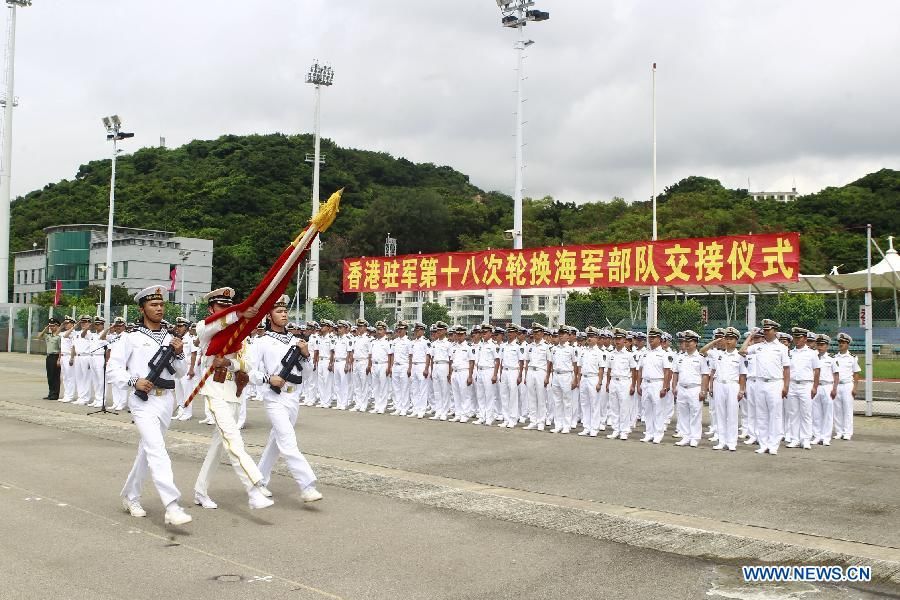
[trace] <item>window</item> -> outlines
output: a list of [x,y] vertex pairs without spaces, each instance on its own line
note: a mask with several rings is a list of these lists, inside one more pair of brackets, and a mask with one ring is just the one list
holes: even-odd
[[112,277],[114,278],[118,277],[118,263],[114,262],[112,266]]
[[21,271],[16,270],[16,282],[17,284],[21,284]]
[[122,277],[127,279],[128,275],[128,261],[123,261],[122,264]]
[[538,296],[537,301],[537,310],[538,312],[542,312],[546,310],[547,297],[545,296]]

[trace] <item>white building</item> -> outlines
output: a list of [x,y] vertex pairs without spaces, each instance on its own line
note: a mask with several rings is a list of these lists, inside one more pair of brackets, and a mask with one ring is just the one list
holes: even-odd
[[[172,232],[120,227],[115,227],[113,243],[112,284],[125,286],[132,294],[154,284],[166,284],[170,281],[172,269],[177,269],[176,289],[169,292],[169,301],[189,304],[210,290],[212,279],[213,241],[179,236]],[[30,302],[35,294],[56,288],[56,280],[62,280],[62,290],[65,295],[76,296],[88,285],[105,286],[106,249],[107,245],[106,225],[92,224],[58,225],[46,228],[46,248],[14,253],[13,302]]]
[[786,202],[795,200],[799,195],[795,186],[790,192],[768,192],[764,191],[754,192],[749,192],[749,195],[755,200],[766,200],[771,199]]

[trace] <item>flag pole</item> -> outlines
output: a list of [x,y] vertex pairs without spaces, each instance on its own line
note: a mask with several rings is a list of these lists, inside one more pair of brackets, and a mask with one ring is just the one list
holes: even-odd
[[[652,202],[652,241],[657,241],[657,198],[656,189],[657,167],[657,143],[656,120],[656,87],[655,83],[656,69],[655,61],[652,65],[651,79],[652,89]],[[657,327],[657,316],[658,288],[654,284],[651,289],[650,304],[647,321],[648,327]]]

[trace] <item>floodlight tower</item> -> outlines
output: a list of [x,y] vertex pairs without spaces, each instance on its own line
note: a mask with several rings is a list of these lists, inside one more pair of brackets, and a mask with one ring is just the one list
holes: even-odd
[[17,8],[31,6],[31,0],[6,0],[9,10],[5,72],[6,84],[5,95],[0,101],[4,109],[2,137],[2,157],[0,157],[0,303],[6,303],[9,299],[8,283],[9,279],[9,239],[10,225],[12,126],[13,108],[17,103],[14,94],[15,33]]
[[[310,68],[307,75],[306,82],[315,86],[315,110],[314,125],[315,145],[313,161],[312,213],[313,217],[319,212],[319,184],[321,159],[320,146],[320,118],[321,86],[332,86],[334,75],[334,71],[330,65],[320,65],[317,60]],[[318,297],[319,289],[320,237],[316,236],[311,244],[309,256],[309,269],[307,285],[306,313],[308,321],[313,319],[313,300]]]
[[113,145],[111,164],[111,172],[108,219],[105,273],[104,315],[107,325],[111,325],[111,312],[112,254],[115,199],[116,163],[118,151],[117,141],[133,137],[134,133],[126,133],[121,131],[122,121],[118,115],[112,115],[101,120],[107,132],[106,141],[112,141]]
[[[524,50],[535,42],[524,38],[524,28],[528,22],[548,21],[550,13],[534,9],[535,2],[531,0],[496,0],[502,14],[501,23],[503,27],[516,29],[519,37],[513,47],[517,50],[516,127],[516,162],[514,200],[513,249],[522,249],[523,243],[522,207],[524,187],[524,144],[523,87],[525,78],[524,69]],[[521,289],[512,289],[511,319],[514,324],[521,324]]]

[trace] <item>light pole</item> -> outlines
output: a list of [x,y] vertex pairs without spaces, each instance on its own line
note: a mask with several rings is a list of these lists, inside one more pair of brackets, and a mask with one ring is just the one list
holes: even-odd
[[[651,77],[652,97],[652,182],[652,241],[657,241],[657,201],[656,186],[657,164],[656,108],[655,82],[656,70],[656,65],[655,61],[652,65]],[[658,303],[658,289],[655,285],[651,287],[650,305],[648,309],[647,327],[657,327]]]
[[[319,210],[319,184],[321,155],[320,150],[320,118],[321,86],[332,86],[334,74],[332,67],[327,65],[320,65],[317,60],[310,68],[307,75],[306,82],[314,85],[315,91],[315,112],[314,125],[315,145],[313,162],[312,215],[316,215]],[[307,320],[313,320],[313,300],[318,297],[319,289],[319,269],[320,239],[317,235],[311,244],[309,257],[308,292],[306,302],[306,310]]]
[[[549,20],[550,13],[534,9],[535,2],[531,0],[496,0],[502,14],[501,23],[503,27],[518,29],[518,39],[513,47],[517,50],[516,125],[516,162],[514,200],[514,219],[512,235],[514,249],[523,249],[523,239],[522,208],[524,185],[524,118],[523,113],[524,97],[524,50],[535,42],[524,38],[524,28],[529,21],[534,22]],[[511,319],[514,324],[521,324],[521,289],[512,289]]]
[[9,240],[10,224],[12,127],[13,108],[17,103],[14,93],[15,33],[17,7],[31,6],[31,0],[7,0],[9,11],[5,72],[6,80],[5,98],[0,99],[4,109],[2,137],[2,157],[0,157],[0,302],[7,303],[9,299],[8,281],[9,277]]
[[181,250],[179,253],[182,263],[178,273],[180,280],[180,303],[182,312],[182,316],[186,316],[186,308],[184,302],[184,290],[185,280],[183,271],[186,263],[186,261],[191,254],[191,251]]
[[105,278],[104,316],[109,324],[111,317],[111,309],[110,305],[111,295],[113,229],[114,217],[115,193],[116,162],[118,151],[117,142],[134,136],[134,134],[121,132],[122,121],[118,115],[113,115],[102,119],[103,124],[107,131],[107,140],[113,142],[113,148],[111,164],[111,174],[107,236],[107,244]]

